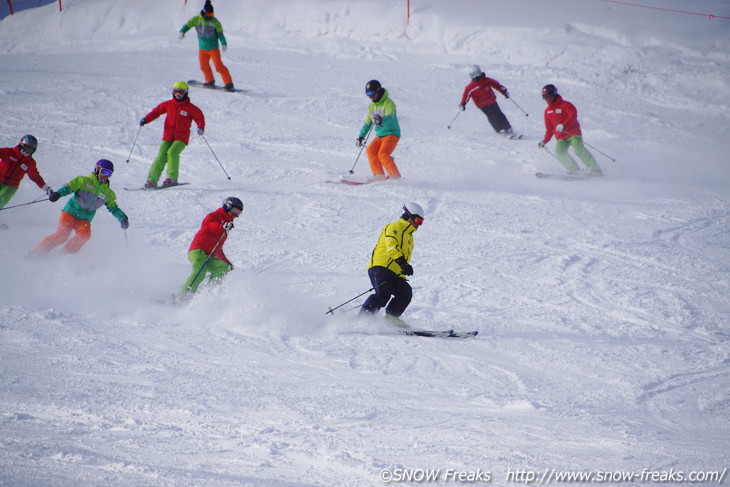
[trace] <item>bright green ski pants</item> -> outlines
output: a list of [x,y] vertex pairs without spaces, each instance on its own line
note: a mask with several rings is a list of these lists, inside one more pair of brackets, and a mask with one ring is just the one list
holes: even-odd
[[148,179],[156,184],[160,177],[164,168],[167,164],[167,177],[177,181],[179,172],[180,153],[186,148],[186,144],[181,141],[163,141],[160,146],[157,156],[150,169],[148,175]]
[[14,188],[8,185],[0,184],[0,208],[4,208],[5,206],[15,194],[19,188]]
[[229,271],[228,265],[225,261],[212,257],[205,263],[209,256],[203,250],[199,249],[188,251],[188,258],[193,266],[192,271],[181,290],[181,293],[195,293],[207,274],[209,273],[211,282],[220,283],[222,279]]
[[555,155],[568,172],[578,172],[580,169],[576,162],[568,153],[568,149],[572,146],[575,153],[591,172],[600,172],[600,169],[591,153],[585,147],[582,141],[582,136],[576,135],[567,139],[557,140],[555,147]]

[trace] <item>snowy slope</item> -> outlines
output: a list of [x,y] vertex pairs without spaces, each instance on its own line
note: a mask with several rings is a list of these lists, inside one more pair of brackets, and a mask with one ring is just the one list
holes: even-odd
[[[30,262],[22,257],[55,227],[62,204],[45,202],[0,212],[0,249],[0,485],[380,486],[383,472],[414,468],[490,472],[492,485],[508,485],[513,471],[723,471],[729,464],[730,176],[727,160],[730,127],[730,5],[728,1],[642,0],[639,4],[718,17],[714,18],[592,0],[521,0],[508,9],[475,0],[416,0],[406,29],[404,1],[215,1],[231,48],[223,55],[237,85],[253,90],[245,96],[191,89],[191,98],[207,114],[206,138],[231,177],[229,182],[205,143],[194,135],[182,156],[181,177],[192,185],[154,193],[123,191],[142,183],[159,146],[161,119],[143,128],[129,163],[125,164],[142,115],[168,96],[173,82],[199,77],[194,36],[178,41],[176,31],[201,5],[174,0],[67,0],[62,15],[51,5],[0,20],[0,147],[12,146],[26,132],[39,137],[39,170],[54,188],[91,169],[98,158],[110,158],[117,168],[111,183],[132,224],[126,234],[105,210],[96,214],[92,238],[80,254]],[[392,336],[381,322],[358,321],[355,310],[325,316],[325,311],[368,289],[366,262],[381,226],[397,218],[405,201],[418,201],[429,214],[416,235],[414,299],[403,318],[426,329],[478,329],[474,340],[454,341]],[[395,153],[404,181],[346,188],[324,182],[350,170],[358,153],[353,144],[366,109],[365,81],[381,80],[397,103],[403,136]],[[576,183],[535,179],[534,171],[558,172],[558,163],[535,145],[543,135],[541,86],[553,82],[578,108],[586,142],[617,161],[593,151],[607,178]],[[221,288],[207,288],[182,310],[161,304],[189,274],[186,250],[203,217],[229,195],[240,196],[246,207],[225,248],[236,267]],[[471,106],[447,129],[468,79],[463,67],[474,62],[508,87],[518,106],[500,97],[498,102],[524,141],[507,141],[493,134],[483,115]],[[33,201],[41,192],[26,179],[10,205]],[[366,159],[359,159],[355,175],[368,174]]]

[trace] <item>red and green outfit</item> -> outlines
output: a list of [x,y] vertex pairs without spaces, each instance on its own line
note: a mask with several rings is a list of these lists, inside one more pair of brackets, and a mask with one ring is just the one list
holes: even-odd
[[223,252],[223,246],[228,237],[223,227],[224,223],[233,222],[233,218],[224,208],[219,208],[206,216],[203,221],[189,248],[188,258],[193,267],[191,273],[182,288],[180,293],[195,293],[208,273],[212,282],[219,282],[230,270],[230,262]]

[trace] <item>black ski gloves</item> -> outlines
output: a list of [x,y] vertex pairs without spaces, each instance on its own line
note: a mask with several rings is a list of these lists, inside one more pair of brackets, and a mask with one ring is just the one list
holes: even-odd
[[55,202],[60,199],[61,195],[58,192],[52,191],[49,194],[49,199],[51,202]]
[[401,267],[403,275],[410,276],[414,274],[413,267],[406,261],[405,257],[400,257],[394,261]]

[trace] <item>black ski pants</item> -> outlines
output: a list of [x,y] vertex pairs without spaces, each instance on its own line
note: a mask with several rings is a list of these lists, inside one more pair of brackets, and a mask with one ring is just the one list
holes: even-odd
[[488,105],[481,108],[494,130],[498,133],[503,130],[508,133],[511,129],[511,125],[496,102],[491,105]]
[[362,307],[362,312],[374,314],[387,305],[385,313],[397,317],[401,316],[409,304],[412,298],[412,289],[407,280],[399,276],[387,268],[379,266],[375,266],[368,269],[368,274],[374,289],[375,293],[369,296]]

